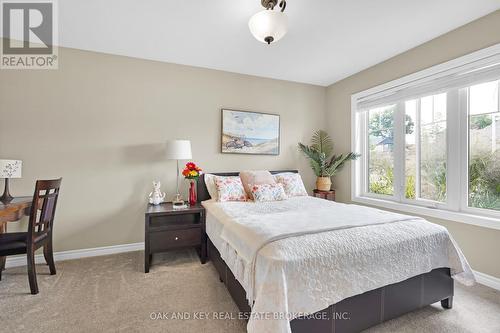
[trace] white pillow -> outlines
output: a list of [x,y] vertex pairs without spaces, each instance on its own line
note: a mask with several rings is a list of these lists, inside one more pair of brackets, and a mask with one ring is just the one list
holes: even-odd
[[276,182],[277,182],[282,184],[284,188],[285,192],[288,197],[301,196],[307,196],[308,194],[303,183],[301,176],[297,173],[292,173],[286,172],[288,173],[282,173],[274,175]]
[[217,201],[218,199],[218,192],[217,187],[215,183],[215,178],[216,176],[212,174],[205,174],[204,177],[207,190],[211,198],[212,199]]

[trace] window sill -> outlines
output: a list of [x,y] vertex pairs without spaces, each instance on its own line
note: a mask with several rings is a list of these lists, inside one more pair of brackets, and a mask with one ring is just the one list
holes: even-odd
[[387,200],[356,196],[352,198],[353,202],[401,211],[405,213],[411,213],[445,220],[458,222],[477,226],[500,230],[500,219],[496,218],[477,215],[460,212],[449,211],[441,209],[424,207],[401,203],[391,201]]

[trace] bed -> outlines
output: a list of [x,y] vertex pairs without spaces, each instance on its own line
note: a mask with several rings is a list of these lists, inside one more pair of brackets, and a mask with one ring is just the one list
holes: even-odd
[[[452,308],[454,279],[470,285],[475,281],[464,257],[445,228],[428,222],[420,218],[397,214],[366,207],[342,204],[311,197],[291,198],[283,202],[263,203],[244,202],[220,203],[210,200],[203,175],[198,182],[198,199],[206,209],[206,224],[208,256],[241,312],[240,317],[248,320],[247,332],[294,332],[333,332],[337,333],[356,332],[438,301],[447,309]],[[239,176],[235,173],[214,173],[221,176]],[[292,171],[272,171],[271,173],[296,172]]]

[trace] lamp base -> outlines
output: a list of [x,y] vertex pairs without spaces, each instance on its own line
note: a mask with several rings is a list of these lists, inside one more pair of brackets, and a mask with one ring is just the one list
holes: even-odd
[[177,194],[175,198],[172,202],[173,206],[173,209],[177,210],[178,209],[184,209],[188,208],[187,204],[185,204],[184,200],[183,200],[181,195],[179,194]]
[[0,201],[5,204],[10,202],[14,199],[13,198],[10,194],[9,189],[9,178],[5,178],[5,184],[4,193],[0,197]]

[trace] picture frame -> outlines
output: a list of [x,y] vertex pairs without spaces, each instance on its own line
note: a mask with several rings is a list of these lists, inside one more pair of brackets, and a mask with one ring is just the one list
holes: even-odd
[[227,154],[267,155],[276,156],[280,154],[280,115],[276,114],[250,111],[239,110],[227,108],[221,108],[221,152]]

